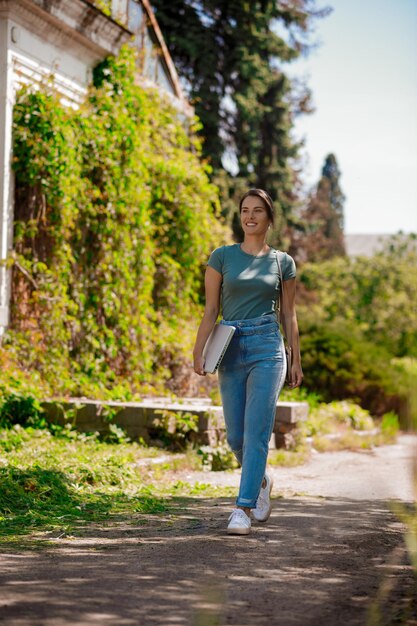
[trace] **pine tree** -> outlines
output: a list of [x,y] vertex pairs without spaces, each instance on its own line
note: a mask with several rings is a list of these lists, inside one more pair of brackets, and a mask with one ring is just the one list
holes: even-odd
[[339,183],[341,173],[335,155],[330,153],[326,158],[322,170],[322,175],[316,188],[310,195],[306,209],[302,212],[299,223],[299,227],[293,233],[291,252],[298,261],[320,261],[334,257],[345,255],[344,232],[344,204],[345,198]]
[[336,158],[334,154],[329,154],[326,158],[321,175],[329,181],[329,202],[333,212],[333,219],[329,227],[337,236],[344,228],[344,205],[345,197],[340,188],[339,184],[340,172]]

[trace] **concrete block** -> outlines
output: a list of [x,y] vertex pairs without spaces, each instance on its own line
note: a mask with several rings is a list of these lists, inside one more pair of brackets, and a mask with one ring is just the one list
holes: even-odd
[[292,433],[297,430],[298,430],[297,425],[298,424],[277,424],[279,425],[275,427],[274,433],[278,435],[287,435],[288,433]]
[[[109,433],[109,424],[115,424],[125,430],[128,436],[134,439],[141,438],[148,444],[151,440],[153,421],[165,411],[174,414],[189,413],[198,417],[198,433],[196,437],[196,441],[214,446],[225,440],[225,427],[222,407],[212,405],[208,399],[194,399],[188,398],[180,401],[167,399],[164,404],[162,397],[138,402],[111,402],[77,399],[70,399],[63,402],[50,400],[42,403],[47,418],[50,422],[60,424],[70,423],[81,432],[98,432],[102,434]],[[292,431],[296,429],[297,423],[307,418],[308,412],[308,404],[303,402],[277,402],[274,432],[277,447],[288,446],[285,440],[286,435],[289,442]],[[270,448],[275,438],[271,437]]]
[[276,420],[280,422],[291,423],[295,423],[306,420],[308,416],[309,407],[307,402],[281,402],[281,401],[277,403],[276,412]]
[[276,448],[279,449],[285,449],[287,450],[292,448],[295,447],[296,441],[294,436],[291,432],[286,434],[275,434],[276,440]]

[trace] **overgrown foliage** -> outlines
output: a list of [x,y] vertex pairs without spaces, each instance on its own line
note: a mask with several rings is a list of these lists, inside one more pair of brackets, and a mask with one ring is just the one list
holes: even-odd
[[110,58],[96,69],[94,85],[85,104],[77,112],[64,107],[51,89],[45,86],[37,92],[25,88],[18,95],[14,113],[14,168],[16,179],[14,250],[11,260],[13,281],[12,322],[4,344],[24,369],[39,370],[57,391],[93,394],[97,387],[110,388],[129,380],[130,389],[137,390],[155,380],[169,379],[190,350],[199,303],[202,268],[210,250],[226,240],[226,233],[216,216],[219,209],[216,189],[208,180],[209,169],[200,160],[201,145],[195,134],[199,126],[196,119],[180,122],[177,111],[155,91],[145,90],[135,83],[135,63],[133,50],[125,48],[117,59]]
[[150,434],[151,440],[168,449],[175,451],[180,451],[185,449],[197,440],[198,426],[198,415],[186,412],[176,412],[165,409],[156,410],[157,415],[153,420],[149,435]]
[[203,469],[207,471],[222,471],[230,469],[235,469],[239,467],[238,463],[233,453],[228,444],[224,440],[216,445],[206,445],[200,446],[197,452],[200,455]]
[[398,236],[383,249],[372,257],[338,258],[321,263],[307,264],[301,269],[299,314],[302,342],[303,365],[306,387],[319,393],[326,402],[336,398],[354,398],[377,415],[393,410],[407,418],[409,427],[416,416],[416,403],[412,393],[417,387],[415,361],[417,357],[417,254],[414,237]]

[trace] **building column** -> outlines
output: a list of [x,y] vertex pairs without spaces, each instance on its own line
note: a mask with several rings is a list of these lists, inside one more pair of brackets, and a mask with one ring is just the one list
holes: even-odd
[[0,19],[0,340],[9,323],[10,314],[9,308],[11,289],[11,270],[6,268],[4,262],[8,257],[13,245],[13,204],[14,200],[12,166],[12,119],[14,98],[12,56],[10,46],[12,34],[12,27],[8,19]]

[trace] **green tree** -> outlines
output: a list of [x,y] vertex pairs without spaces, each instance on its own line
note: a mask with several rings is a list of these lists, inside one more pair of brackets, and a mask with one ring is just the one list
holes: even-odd
[[344,205],[345,197],[341,189],[339,181],[341,174],[335,155],[330,153],[326,158],[322,170],[322,175],[316,188],[309,198],[307,207],[301,214],[299,221],[293,231],[291,251],[298,261],[322,261],[333,257],[345,255],[344,232]]
[[[213,167],[214,180],[222,187],[223,210],[229,213],[229,219],[233,223],[236,195],[249,186],[261,186],[267,189],[277,204],[279,239],[285,225],[291,221],[291,212],[296,201],[296,174],[292,161],[297,155],[299,147],[291,135],[294,115],[309,110],[309,92],[304,88],[297,91],[283,71],[283,66],[307,51],[309,34],[313,18],[326,15],[326,10],[318,11],[315,6],[315,0],[299,0],[295,3],[263,2],[244,2],[231,0],[174,0],[169,3],[159,0],[153,0],[156,14],[179,72],[185,79],[191,99],[202,122],[203,152]],[[235,166],[232,176],[224,176],[223,167],[231,169],[226,155],[232,155]]]

